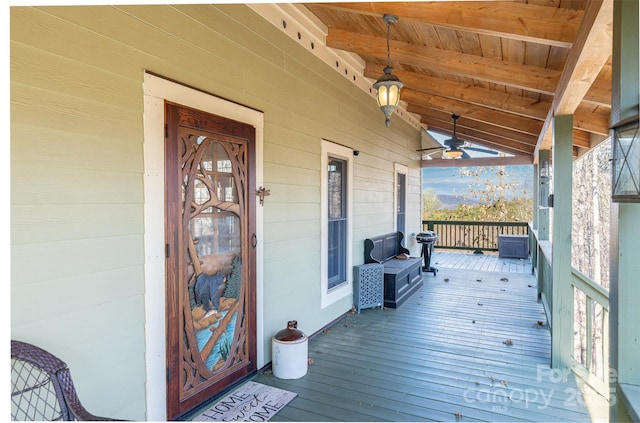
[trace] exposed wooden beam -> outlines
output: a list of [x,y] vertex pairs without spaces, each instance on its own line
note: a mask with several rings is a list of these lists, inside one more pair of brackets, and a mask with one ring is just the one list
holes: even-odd
[[586,113],[582,111],[576,111],[574,114],[574,121],[573,119],[574,128],[601,135],[609,135],[610,131],[609,132],[610,121],[609,117],[594,113]]
[[576,40],[570,52],[556,91],[554,99],[554,111],[556,115],[565,115],[574,113],[580,103],[584,98],[611,55],[613,28],[613,0],[589,0],[586,5],[583,22],[576,36]]
[[[573,114],[590,89],[593,83],[611,55],[613,14],[613,0],[589,0],[586,5],[583,22],[579,28],[574,44],[570,51],[555,94],[552,108],[549,113],[539,136],[534,157],[541,148],[550,149],[551,127],[551,122],[555,115]],[[581,128],[586,130],[587,121],[583,121]]]
[[376,2],[364,3],[324,3],[317,6],[334,8],[345,11],[380,16],[386,13],[392,13],[401,18],[438,26],[476,32],[482,34],[566,48],[570,48],[582,17],[583,11],[535,5],[530,4],[478,1],[476,2],[446,2],[420,3],[420,8],[409,2],[380,3]]
[[589,148],[591,147],[590,137],[589,133],[581,130],[575,129],[573,131],[573,143],[574,147]]
[[[537,135],[533,135],[515,131],[505,128],[496,126],[489,123],[482,122],[466,118],[465,116],[461,116],[457,122],[457,127],[461,129],[470,129],[484,134],[486,138],[496,137],[499,139],[504,139],[516,141],[528,145],[535,145],[537,140]],[[446,128],[452,128],[451,112],[427,108],[419,106],[409,106],[413,113],[420,115],[432,122],[439,121],[439,126],[443,126]]]
[[598,75],[585,96],[583,100],[602,106],[611,107],[612,93],[612,79],[611,58],[610,56],[607,62]]
[[498,126],[533,135],[538,135],[543,122],[536,120],[520,116],[467,103],[460,101],[419,92],[408,89],[402,91],[401,97],[409,103],[452,112],[467,118],[489,123]]
[[[414,72],[399,70],[394,70],[394,74],[404,83],[406,88],[434,95],[458,100],[535,119],[544,120],[551,106],[550,102],[543,101],[471,85],[437,78]],[[383,73],[383,65],[367,64],[364,71],[364,76],[375,80]]]
[[[398,41],[391,40],[390,47],[393,60],[406,65],[420,67],[483,81],[546,94],[554,94],[560,75],[560,71],[515,63],[511,63],[497,59],[455,52]],[[327,46],[363,55],[386,58],[387,54],[385,38],[359,33],[329,28],[326,40]]]
[[534,163],[531,155],[522,155],[524,156],[502,157],[479,158],[461,159],[443,159],[421,160],[420,163],[422,168],[439,167],[454,167],[477,166],[529,165]]

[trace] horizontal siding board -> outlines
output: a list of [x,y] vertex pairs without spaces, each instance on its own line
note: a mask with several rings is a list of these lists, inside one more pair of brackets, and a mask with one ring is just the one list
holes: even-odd
[[[381,186],[385,188],[385,191],[392,191],[393,189],[393,178],[393,173],[392,169],[389,165],[383,166],[377,166],[371,162],[377,159],[369,159],[366,152],[363,158],[358,157],[355,168],[356,172],[356,177],[359,178],[370,181],[374,184],[382,184]],[[373,185],[370,189],[375,189],[375,187],[381,185]],[[365,166],[365,160],[368,160],[369,164]]]
[[271,211],[276,209],[274,207],[290,204],[294,198],[297,205],[308,204],[314,204],[319,210],[320,204],[320,187],[308,187],[300,185],[294,185],[274,182],[269,184],[267,188],[271,191],[269,196],[265,198],[265,205],[269,204],[265,211],[265,219],[270,219],[279,220],[279,217]]
[[[26,124],[13,123],[11,127],[11,139],[20,139],[20,143],[11,143],[11,153],[13,157],[27,158],[31,168],[33,163],[46,163],[48,168],[62,167],[71,169],[131,173],[142,174],[142,169],[141,161],[142,155],[141,145],[130,138],[113,137],[111,133],[98,135],[86,133],[73,133],[74,128],[67,128],[58,130]],[[19,161],[15,166],[21,166]]]
[[[288,221],[278,222],[270,222],[269,227],[265,229],[264,235],[270,242],[279,241],[285,241],[294,237],[303,238],[311,234],[320,234],[318,223],[317,225],[318,213],[318,208],[315,207],[316,212],[304,219],[303,216],[298,216]],[[295,206],[291,208],[295,209]]]
[[147,68],[162,69],[161,61],[129,47],[125,44],[120,43],[101,37],[82,28],[64,21],[47,13],[42,9],[27,7],[12,7],[10,11],[11,27],[11,39],[27,45],[33,46],[47,52],[73,60],[130,78],[141,78],[141,67],[134,64],[143,64]]
[[[143,54],[150,58],[170,60],[175,64],[181,64],[185,67],[216,70],[212,68],[210,54],[212,48],[220,67],[225,63],[230,63],[244,59],[246,54],[231,54],[238,52],[239,46],[227,37],[201,26],[202,32],[201,39],[207,41],[208,48],[204,49],[180,38],[177,38],[166,29],[156,27],[111,6],[89,6],[85,8],[69,7],[47,7],[46,12],[65,22],[70,23],[89,34],[101,40],[108,40],[122,46],[128,46],[133,49],[132,54]],[[267,61],[252,53],[251,65],[273,66],[273,62]],[[174,11],[168,21],[176,21],[176,28],[185,16]],[[153,15],[167,6],[149,6],[148,14]],[[187,29],[197,29],[192,20],[188,20]],[[237,63],[242,68],[247,68],[248,63]],[[171,57],[168,57],[167,45],[173,47],[170,51]],[[132,63],[140,63],[138,59]]]
[[[269,207],[269,213],[265,213],[265,222],[272,224],[272,228],[264,229],[270,231],[266,236],[271,240],[277,240],[279,236],[285,236],[282,231],[287,232],[291,231],[296,232],[300,230],[312,233],[319,233],[319,228],[318,221],[320,217],[320,206],[319,202],[294,203],[276,202],[270,202]],[[282,224],[294,223],[303,227],[294,227],[288,228]],[[281,194],[282,197],[287,196],[288,190]],[[265,198],[271,198],[271,196]]]
[[87,203],[102,204],[142,204],[143,191],[141,174],[101,171],[84,170],[61,168],[50,168],[39,166],[30,167],[23,164],[12,167],[11,173],[12,183],[11,201],[15,204],[27,205],[46,204],[83,204]]
[[[139,139],[142,133],[142,126],[140,121],[130,109],[126,109],[90,100],[82,99],[50,91],[42,90],[19,84],[11,83],[12,96],[10,107],[12,119],[24,125],[29,125],[39,129],[44,127],[62,131],[67,130],[79,136],[86,134],[99,134],[117,139]],[[142,113],[141,109],[136,113]]]
[[[32,46],[26,45],[13,41],[10,46],[11,50],[11,64],[12,81],[21,84],[27,84],[34,88],[63,94],[73,97],[91,99],[91,100],[134,110],[140,108],[140,100],[130,94],[141,89],[139,78],[128,78],[87,64],[82,62],[55,55]],[[55,73],[51,69],[56,69]]]
[[264,163],[284,164],[288,164],[292,170],[297,168],[298,169],[306,170],[319,168],[320,164],[320,157],[319,153],[309,153],[301,151],[294,147],[284,146],[270,146],[269,150],[272,151],[267,155],[265,157]]
[[143,224],[142,206],[138,204],[75,204],[71,205],[63,204],[54,205],[46,204],[36,204],[32,205],[12,205],[12,235],[16,241],[14,245],[71,240],[77,240],[85,238],[95,238],[128,235],[139,232]]
[[[281,258],[272,260],[271,266],[265,269],[265,280],[271,281],[273,282],[269,285],[270,289],[277,289],[279,284],[278,281],[289,274],[299,274],[310,273],[310,269],[308,263],[312,263],[317,257],[317,250],[303,254],[299,254],[295,256],[293,260],[288,257],[281,257]],[[282,287],[278,289],[287,289]]]
[[[26,284],[55,279],[81,276],[123,267],[142,266],[144,261],[142,234],[125,236],[53,242],[36,244],[12,245],[12,264],[11,268],[13,284]],[[139,281],[132,281],[132,283],[139,283]]]
[[[301,154],[319,157],[321,149],[321,137],[314,133],[297,131],[288,126],[269,124],[268,131],[271,136],[265,142],[265,146],[269,146],[269,151],[264,151],[264,157],[265,161],[277,161],[281,154],[287,154],[288,151],[293,151],[294,154]],[[272,147],[275,150],[271,151]]]
[[[100,337],[84,342],[81,349],[74,345],[59,352],[60,357],[64,357],[71,370],[75,385],[85,406],[95,414],[114,417],[146,420],[144,411],[135,410],[135,401],[136,395],[144,395],[145,380],[143,338],[140,333],[141,329],[136,327],[131,327],[120,332]],[[112,397],[112,401],[104,401],[105,394]],[[122,372],[114,372],[109,369],[119,368]],[[91,351],[88,355],[86,350]]]
[[[16,324],[13,329],[20,333],[33,333],[39,335],[35,341],[26,339],[27,342],[33,342],[37,345],[58,345],[62,344],[82,347],[84,343],[89,342],[94,339],[124,332],[130,329],[137,330],[138,336],[142,335],[142,328],[138,323],[143,318],[144,310],[144,299],[142,295],[129,297],[121,300],[86,307],[72,312],[62,313],[47,318],[47,331],[41,331],[39,326],[43,324],[42,321],[38,321]],[[88,327],[87,314],[101,316],[109,316],[109,318],[93,319]],[[74,335],[71,339],[70,334]]]
[[319,170],[315,169],[311,169],[293,168],[283,163],[264,163],[265,173],[269,175],[267,179],[265,176],[265,183],[275,182],[276,183],[289,183],[293,185],[298,185],[310,187],[316,186],[320,187],[319,174]]
[[82,310],[105,303],[114,302],[134,296],[142,296],[144,293],[141,285],[132,282],[141,279],[143,270],[141,266],[129,266],[92,274],[74,275],[64,278],[37,281],[33,283],[14,284],[11,291],[11,303],[19,305],[11,308],[11,320],[26,323],[41,320],[45,321],[53,316]]
[[[198,30],[198,32],[191,34],[187,28],[186,36],[191,35],[187,40],[200,49],[207,50],[214,48],[217,53],[219,48],[217,37],[229,39],[222,45],[228,45],[224,54],[230,54],[230,57],[237,65],[249,70],[258,63],[263,63],[283,69],[285,61],[285,55],[280,47],[272,41],[265,39],[256,32],[256,28],[249,26],[239,25],[235,19],[229,19],[224,6],[216,5],[177,5],[171,7],[190,19],[192,23],[184,21],[185,26]],[[266,22],[242,6],[240,9],[243,15],[254,15],[257,19],[253,19],[253,25],[258,26],[261,32],[267,31],[275,32]],[[149,18],[143,7],[138,15],[142,20],[154,19],[152,23],[156,23],[164,29],[165,25],[162,18],[154,15]],[[178,25],[170,30],[180,28],[180,32],[172,34],[177,37],[184,38],[185,34]],[[129,13],[134,6],[128,6],[123,9]],[[172,16],[171,18],[181,22],[180,16]],[[194,25],[193,22],[198,22],[200,26]],[[243,50],[246,54],[237,54]],[[233,34],[233,38],[229,38],[229,34]],[[281,75],[277,75],[278,79],[282,79]],[[212,31],[215,36],[210,36]]]
[[316,257],[319,257],[320,251],[320,235],[311,236],[307,233],[301,233],[298,238],[292,238],[282,241],[277,241],[265,240],[264,245],[264,259],[266,264],[272,260],[277,260],[289,257],[294,257],[298,254],[316,253]]

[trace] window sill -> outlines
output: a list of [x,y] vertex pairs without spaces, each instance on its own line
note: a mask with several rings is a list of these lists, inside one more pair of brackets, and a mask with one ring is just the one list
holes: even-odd
[[629,415],[633,421],[640,421],[640,386],[623,383],[618,383],[618,389],[621,394],[621,400],[625,406]]

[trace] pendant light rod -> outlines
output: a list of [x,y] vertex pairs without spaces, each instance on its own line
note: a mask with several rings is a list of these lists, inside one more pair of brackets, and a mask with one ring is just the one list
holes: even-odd
[[383,20],[385,21],[387,29],[386,37],[387,49],[387,67],[390,67],[390,26],[398,22],[398,17],[392,14],[384,14],[383,16]]

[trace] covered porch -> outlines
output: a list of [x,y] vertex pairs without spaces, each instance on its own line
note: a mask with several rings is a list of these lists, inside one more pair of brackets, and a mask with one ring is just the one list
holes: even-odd
[[[611,204],[611,295],[572,267],[571,257],[572,161],[608,138],[612,125],[638,117],[638,3],[619,0],[508,3],[460,2],[317,4],[178,4],[11,8],[11,155],[11,233],[10,318],[12,338],[32,342],[68,360],[82,398],[94,413],[118,418],[159,421],[193,416],[241,379],[227,380],[223,370],[205,365],[211,349],[184,343],[183,311],[191,312],[189,277],[218,275],[218,260],[233,258],[205,248],[211,268],[197,270],[200,259],[186,219],[175,219],[169,211],[190,210],[179,194],[185,181],[201,181],[209,188],[230,169],[227,159],[206,161],[194,168],[222,174],[186,178],[168,171],[182,169],[165,154],[168,145],[176,152],[181,144],[175,122],[168,142],[168,104],[205,113],[209,121],[247,129],[247,170],[242,203],[250,206],[235,225],[247,295],[247,338],[246,377],[299,393],[276,419],[299,421],[456,421],[588,421],[579,383],[590,383],[610,400],[610,421],[638,420],[639,352],[637,261],[640,209],[636,204]],[[519,274],[505,268],[475,268],[477,259],[448,264],[437,252],[433,259],[438,275],[424,274],[424,286],[398,309],[349,312],[353,303],[351,269],[362,262],[363,240],[393,231],[405,232],[413,256],[421,248],[413,236],[422,229],[421,168],[500,165],[532,165],[535,209],[530,235],[532,276],[526,266]],[[283,381],[268,373],[271,337],[289,318],[297,318],[311,338],[309,373],[301,379]],[[377,107],[371,79],[381,75],[385,62],[406,83],[389,127]],[[432,155],[475,145],[495,149],[513,156],[455,160]],[[195,391],[206,400],[185,395],[181,357],[194,357]],[[327,273],[331,242],[346,246],[334,260],[343,271],[334,282]],[[584,310],[585,333],[575,337],[576,297]],[[448,146],[427,137],[427,128],[452,137]],[[342,215],[327,206],[330,194],[339,194]],[[390,13],[402,18],[390,31],[381,18]],[[204,198],[219,199],[223,192],[197,188]],[[182,262],[185,251],[193,255],[192,270]],[[328,229],[330,219],[342,226],[337,235]],[[540,31],[525,34],[513,21]],[[575,344],[585,340],[584,354],[576,355]],[[240,203],[215,202],[217,211]],[[451,23],[460,7],[472,7]]]
[[[424,286],[398,309],[365,309],[359,313],[352,312],[309,339],[309,372],[298,380],[280,380],[268,370],[257,374],[255,381],[297,393],[297,397],[275,416],[274,420],[291,421],[590,421],[589,415],[573,373],[550,368],[551,340],[542,304],[537,300],[536,278],[527,272],[509,264],[514,259],[501,259],[496,255],[435,251],[433,258],[439,269],[437,276],[424,273]],[[489,260],[504,264],[502,272],[479,270]],[[213,404],[209,403],[187,417],[191,419]]]

